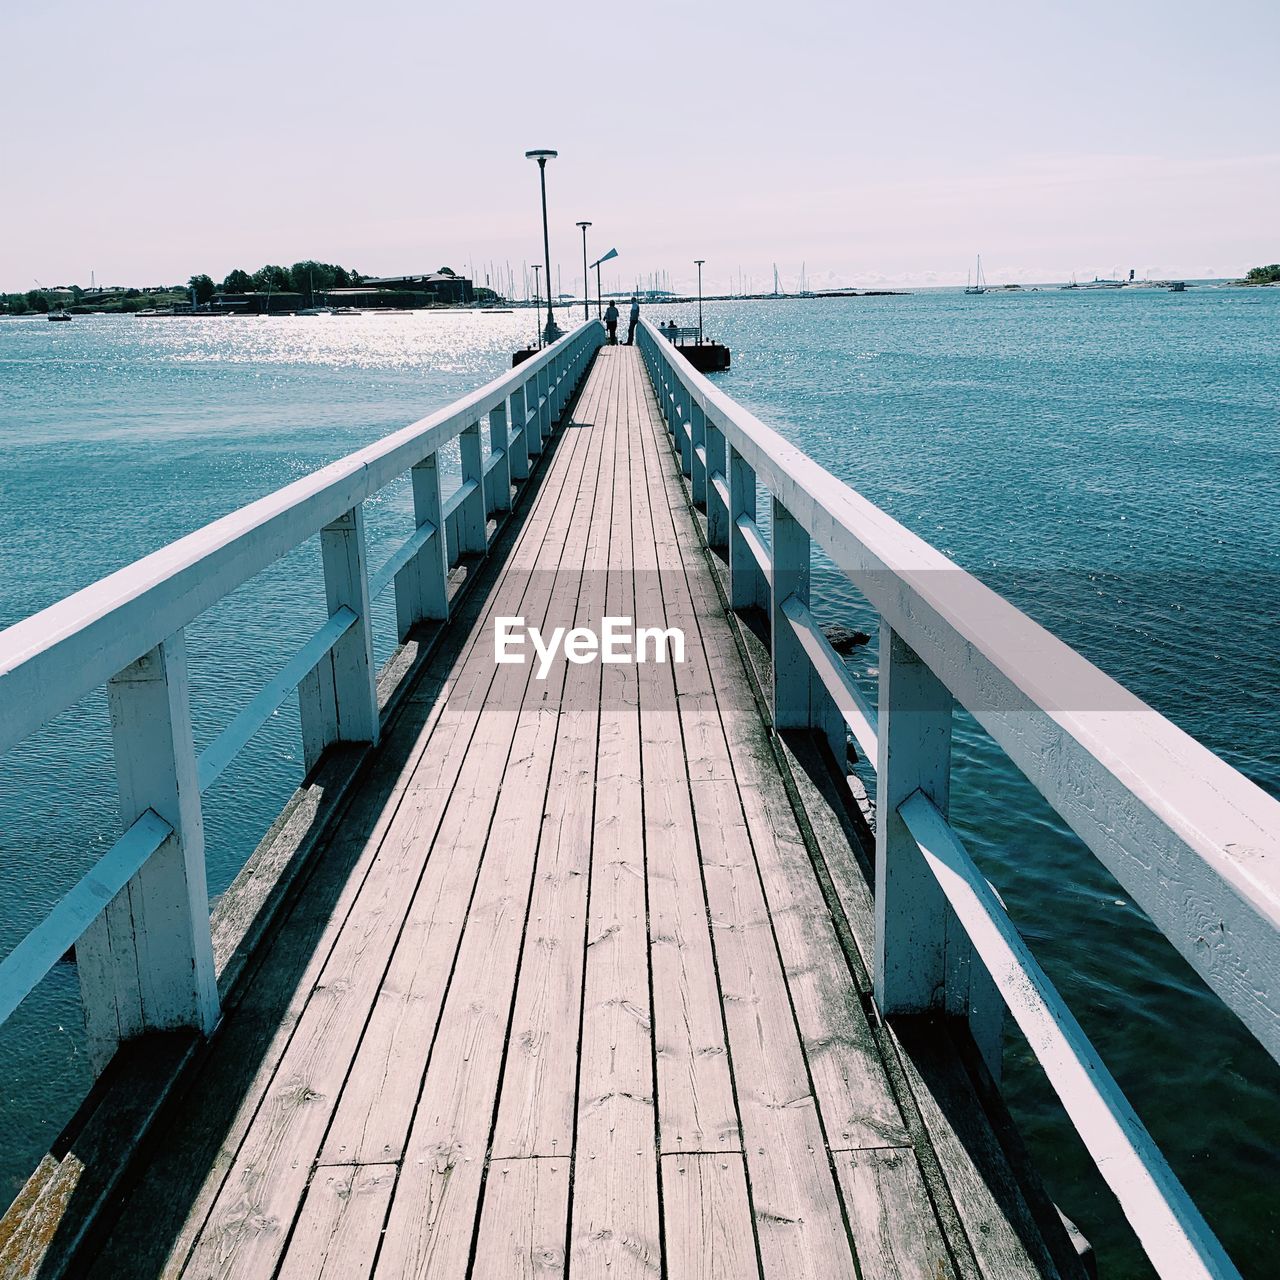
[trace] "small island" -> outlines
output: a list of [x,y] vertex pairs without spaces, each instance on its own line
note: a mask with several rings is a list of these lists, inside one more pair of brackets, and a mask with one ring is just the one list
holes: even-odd
[[494,306],[500,299],[497,291],[476,284],[446,265],[433,272],[390,277],[370,277],[336,264],[307,260],[288,266],[266,265],[252,273],[235,268],[218,284],[207,274],[192,275],[185,284],[142,287],[116,287],[68,285],[0,295],[0,316],[60,313],[64,315],[107,314],[172,315],[294,314],[319,311],[400,310],[458,306]]
[[1237,283],[1249,286],[1267,286],[1280,284],[1280,263],[1251,268],[1243,279]]

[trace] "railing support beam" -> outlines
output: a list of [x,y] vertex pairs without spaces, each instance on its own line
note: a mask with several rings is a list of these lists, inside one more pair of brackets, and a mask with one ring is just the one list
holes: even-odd
[[691,442],[691,493],[695,505],[707,510],[708,498],[708,467],[709,457],[706,445],[707,430],[704,410],[687,394],[685,404],[688,411]]
[[881,625],[879,685],[875,891],[876,930],[874,960],[874,992],[883,1015],[925,1012],[944,1008],[947,902],[897,809],[916,790],[921,790],[944,816],[948,810],[953,706],[951,694],[921,659],[886,622]]
[[753,551],[747,544],[737,522],[744,515],[755,521],[757,509],[756,482],[755,472],[736,450],[729,446],[728,480],[730,497],[729,544],[729,590],[731,607],[736,610],[767,606],[768,586],[762,579]]
[[403,641],[418,621],[447,619],[449,612],[447,586],[448,563],[438,454],[434,451],[411,469],[411,481],[416,525],[420,528],[427,523],[434,525],[436,533],[395,577],[398,637]]
[[810,590],[810,536],[776,496],[772,500],[772,570],[770,582],[770,634],[773,677],[773,717],[775,729],[811,728],[825,735],[841,769],[846,759],[847,731],[843,719],[782,608],[793,597],[808,606]]
[[204,854],[204,836],[197,763],[193,742],[184,633],[180,630],[115,676],[108,687],[121,819],[125,830],[150,808],[174,831],[82,935],[76,949],[91,1061],[101,1071],[120,1041],[149,1030],[191,1028],[208,1035],[217,1023],[219,1006],[211,938]]
[[359,505],[321,530],[321,549],[329,614],[344,606],[356,614],[357,620],[299,685],[305,767],[311,771],[327,746],[336,741],[376,743],[380,733],[373,654],[363,509]]
[[1004,1002],[955,915],[898,810],[918,790],[945,816],[948,810],[953,698],[937,676],[887,623],[881,623],[878,730],[874,985],[877,1001],[883,1014],[935,1011],[966,1018],[977,1047],[996,1082],[1002,1075]]
[[489,474],[493,488],[492,499],[492,510],[496,512],[509,512],[512,506],[511,477],[511,464],[508,437],[507,402],[504,401],[489,412],[490,447],[492,455],[502,455]]
[[486,527],[487,521],[480,427],[478,421],[465,427],[459,435],[462,484],[473,481],[476,487],[464,500],[457,513],[458,554],[485,554],[488,545]]
[[723,484],[728,488],[727,443],[722,432],[710,422],[705,421],[707,486],[706,503],[708,543],[714,548],[724,548],[728,545],[731,514],[724,497],[712,478],[718,476],[724,477]]
[[513,480],[522,481],[529,477],[529,416],[526,404],[526,384],[522,384],[513,390],[509,398],[510,430],[511,437],[510,448],[510,473]]

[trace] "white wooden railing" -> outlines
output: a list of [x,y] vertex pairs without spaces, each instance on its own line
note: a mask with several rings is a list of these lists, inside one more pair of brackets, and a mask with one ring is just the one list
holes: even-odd
[[[639,342],[695,504],[705,507],[709,543],[727,550],[731,606],[764,608],[770,620],[775,725],[817,728],[844,761],[847,727],[877,774],[874,993],[884,1015],[934,1011],[968,1014],[981,1050],[998,1066],[998,1027],[987,996],[993,985],[1027,1040],[1160,1275],[1170,1280],[1239,1275],[1028,947],[947,819],[953,705],[965,706],[1193,967],[1275,1058],[1280,1059],[1280,803],[962,569],[840,481],[698,374],[650,323],[642,321]],[[878,708],[868,704],[809,612],[810,543],[820,546],[881,617]],[[770,494],[773,526],[768,544],[757,524],[757,484]]]
[[[477,391],[420,421],[191,534],[0,633],[0,754],[94,690],[107,685],[123,835],[0,963],[0,1023],[73,944],[76,954],[91,1055],[100,1068],[120,1040],[145,1030],[190,1027],[208,1033],[219,1016],[206,884],[201,796],[294,689],[298,690],[306,767],[310,770],[331,742],[377,742],[380,730],[369,602],[394,585],[399,638],[421,620],[448,618],[448,569],[462,556],[487,552],[489,518],[511,509],[512,487],[524,481],[603,338],[603,326],[593,320]],[[199,615],[301,543],[319,533],[329,616],[320,628],[197,758],[193,745],[184,630]],[[362,503],[408,471],[411,477],[416,530],[380,568],[368,569]],[[442,492],[439,450],[456,438],[461,450],[461,484],[446,498]],[[487,418],[490,448],[484,455],[480,427]]]

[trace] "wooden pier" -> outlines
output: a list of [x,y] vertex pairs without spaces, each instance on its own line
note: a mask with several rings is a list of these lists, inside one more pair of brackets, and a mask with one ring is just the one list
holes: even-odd
[[[971,627],[965,675],[921,642],[888,596],[906,589],[882,559],[860,583],[886,616],[879,707],[865,702],[808,613],[809,531],[827,546],[836,493],[815,490],[817,467],[750,419],[686,368],[646,324],[640,348],[606,347],[591,323],[466,401],[239,519],[169,560],[0,643],[0,698],[37,700],[10,740],[50,714],[34,693],[44,664],[77,661],[85,689],[112,679],[118,758],[131,758],[121,735],[166,727],[161,781],[122,770],[123,845],[153,842],[64,914],[0,976],[22,998],[50,951],[78,938],[87,1016],[105,1070],[97,1093],[0,1223],[0,1275],[234,1277],[749,1277],[1079,1278],[1093,1273],[1087,1247],[1051,1203],[999,1101],[1004,1006],[1035,1043],[1084,1140],[1121,1182],[1120,1199],[1165,1276],[1236,1274],[944,822],[951,697],[968,704],[976,661],[1020,679]],[[292,540],[323,526],[330,619],[279,682],[197,760],[181,704],[179,633],[216,573],[224,592]],[[198,796],[235,747],[297,685],[312,775],[203,932]],[[496,620],[515,617],[546,634],[620,619],[683,638],[683,651],[645,661],[497,662]],[[417,530],[381,571],[365,566],[359,501],[412,466]],[[164,954],[122,951],[101,904],[166,892],[186,909]],[[1222,898],[1158,804],[1108,811],[1108,839],[1143,832],[1169,867]],[[1233,824],[1280,839],[1272,803],[1217,761],[1211,779],[1229,786],[1230,811],[1194,838],[1218,842]],[[394,584],[404,646],[375,685],[368,636],[369,596]],[[129,721],[138,657],[163,654],[169,710]],[[844,776],[847,731],[879,768],[878,818],[857,805]],[[176,956],[180,991],[163,1017],[126,995]],[[1233,914],[1225,947],[1266,945],[1267,890]],[[443,499],[435,450],[462,436],[462,486]],[[1008,605],[982,617],[1014,650],[1032,634]],[[1075,770],[1069,785],[1097,813],[1106,779]],[[915,556],[925,546],[883,517],[869,526]],[[770,537],[756,523],[757,479],[774,495]],[[1188,769],[1208,770],[1209,752],[1169,737]],[[811,510],[783,487],[783,471],[814,498]],[[1077,658],[1062,679],[1100,679]],[[1007,751],[1048,750],[1042,731]],[[1084,735],[1067,725],[1058,760]],[[488,416],[489,452],[470,429]],[[912,595],[916,624],[939,635]],[[145,879],[167,855],[165,884]]]

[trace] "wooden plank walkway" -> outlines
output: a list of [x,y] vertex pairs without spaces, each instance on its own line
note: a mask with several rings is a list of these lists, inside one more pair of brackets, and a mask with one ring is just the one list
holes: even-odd
[[[539,1276],[715,1278],[1059,1275],[1026,1207],[1011,1213],[985,1175],[971,1214],[946,1189],[974,1179],[974,1157],[943,1121],[923,1067],[877,1021],[847,930],[865,916],[865,886],[844,885],[853,905],[833,913],[772,746],[637,351],[620,347],[601,350],[491,591],[470,595],[377,753],[373,767],[228,1011],[211,1050],[93,1261],[93,1276],[266,1277]],[[604,615],[685,632],[684,663],[556,663],[542,681],[533,666],[495,663],[493,619],[517,615],[541,629],[599,624]],[[944,1140],[961,1176],[937,1175]],[[831,859],[833,878],[853,864],[847,846]],[[821,838],[847,841],[832,819]]]

